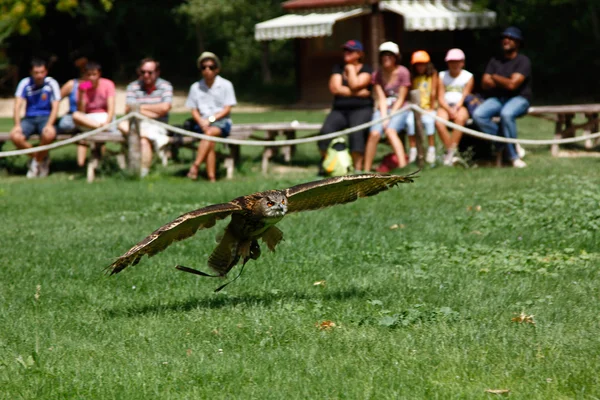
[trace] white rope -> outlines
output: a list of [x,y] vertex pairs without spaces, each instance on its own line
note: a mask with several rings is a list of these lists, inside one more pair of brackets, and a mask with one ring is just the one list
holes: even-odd
[[301,144],[331,139],[365,129],[382,122],[411,109],[419,113],[427,114],[447,126],[465,133],[482,139],[506,143],[533,145],[550,145],[572,143],[599,138],[600,132],[589,135],[570,138],[546,140],[516,139],[507,138],[488,134],[464,127],[444,119],[416,105],[412,104],[403,107],[388,115],[357,126],[332,133],[304,138],[284,140],[249,140],[217,137],[185,130],[147,117],[137,112],[133,112],[118,119],[103,127],[51,144],[18,150],[0,152],[0,158],[33,153],[53,149],[86,139],[117,125],[121,122],[134,117],[161,126],[169,131],[203,140],[227,144],[257,146],[285,146]]
[[[155,124],[173,132],[203,140],[213,141],[219,143],[239,145],[260,146],[285,146],[301,144],[330,139],[365,129],[391,118],[396,115],[406,112],[410,109],[410,105],[405,106],[386,116],[350,128],[322,135],[296,139],[280,140],[252,140],[225,138],[217,137],[185,130],[147,117],[138,113],[133,113],[135,117],[142,119]],[[289,129],[293,130],[292,125]]]
[[462,126],[442,118],[436,115],[435,112],[431,112],[413,104],[409,107],[419,113],[427,114],[447,126],[472,136],[487,140],[508,143],[530,145],[549,145],[573,143],[594,139],[600,137],[600,132],[595,133],[578,137],[559,139],[538,140],[526,139],[518,139],[506,138],[501,136],[497,136],[481,132],[468,128]]
[[72,143],[77,142],[107,130],[112,127],[116,127],[121,122],[130,119],[134,115],[130,113],[114,121],[107,125],[72,137],[64,140],[45,145],[24,149],[9,151],[0,152],[0,158],[35,153],[41,151],[49,150],[64,146]]

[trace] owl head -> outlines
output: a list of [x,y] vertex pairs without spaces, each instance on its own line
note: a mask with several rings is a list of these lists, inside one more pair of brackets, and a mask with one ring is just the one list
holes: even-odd
[[259,205],[262,210],[262,214],[266,217],[271,218],[279,218],[283,217],[286,213],[288,208],[288,202],[287,198],[283,193],[279,192],[272,192],[267,194],[260,200]]

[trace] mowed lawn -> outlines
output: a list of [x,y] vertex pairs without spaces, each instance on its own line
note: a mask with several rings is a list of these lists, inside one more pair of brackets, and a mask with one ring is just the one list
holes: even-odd
[[[181,152],[182,163],[158,168],[144,181],[129,178],[109,164],[91,185],[74,164],[74,147],[58,151],[49,179],[25,180],[25,158],[4,160],[0,180],[0,268],[0,399],[283,399],[398,399],[499,398],[485,390],[510,390],[510,399],[596,399],[600,397],[600,236],[600,160],[592,158],[551,159],[547,148],[528,149],[528,168],[426,168],[414,184],[404,184],[376,196],[326,210],[289,215],[278,224],[286,236],[274,254],[263,248],[261,259],[249,262],[243,275],[219,294],[212,291],[224,281],[182,273],[173,268],[177,263],[206,271],[206,260],[215,245],[216,228],[206,230],[111,278],[102,272],[111,261],[161,225],[190,210],[261,190],[286,187],[316,178],[315,145],[303,145],[289,170],[274,162],[269,178],[260,175],[260,150],[243,149],[243,162],[233,181],[191,182],[183,177],[193,153]],[[322,121],[323,113],[291,111],[244,117],[245,119]],[[552,125],[529,118],[520,121],[521,137],[552,138]]]

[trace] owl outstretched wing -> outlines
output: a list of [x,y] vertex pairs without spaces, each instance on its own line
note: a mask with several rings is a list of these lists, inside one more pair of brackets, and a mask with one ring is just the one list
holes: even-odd
[[400,183],[412,183],[415,176],[419,171],[404,176],[394,175],[367,174],[342,176],[301,184],[285,189],[286,196],[288,197],[288,213],[311,210],[315,210],[331,206],[338,204],[342,204],[354,201],[361,197],[373,196],[394,186]]
[[183,214],[173,221],[159,228],[147,237],[141,241],[107,267],[107,271],[112,275],[121,271],[130,265],[136,265],[144,255],[152,256],[162,251],[174,242],[183,240],[194,235],[197,230],[209,228],[213,227],[217,221],[225,218],[236,212],[242,211],[242,207],[234,201],[229,203],[218,204],[212,205]]

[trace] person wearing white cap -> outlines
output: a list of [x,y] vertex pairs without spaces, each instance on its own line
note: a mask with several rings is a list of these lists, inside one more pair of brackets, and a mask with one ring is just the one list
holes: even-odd
[[[410,73],[407,68],[399,64],[401,56],[398,45],[393,42],[383,42],[379,48],[379,55],[381,68],[373,74],[374,90],[377,103],[377,109],[373,115],[373,121],[390,114],[401,108],[405,103],[407,95],[411,86]],[[370,171],[377,149],[377,145],[384,133],[393,149],[396,160],[391,157],[386,156],[377,172],[388,172],[392,169],[406,166],[406,157],[403,145],[397,133],[405,129],[409,112],[404,112],[371,127],[365,150],[364,171]]]
[[[473,74],[464,69],[465,59],[465,54],[461,49],[453,48],[447,52],[445,59],[448,65],[448,70],[440,72],[439,76],[438,91],[438,100],[439,106],[437,115],[443,119],[450,120],[459,125],[464,126],[469,117],[468,111],[464,105],[465,97],[472,92],[474,84]],[[449,134],[446,125],[441,122],[437,121],[436,126],[438,132],[444,144],[447,151],[444,160],[444,165],[449,166],[453,166],[456,151],[462,135],[462,131],[454,130],[451,137]]]

